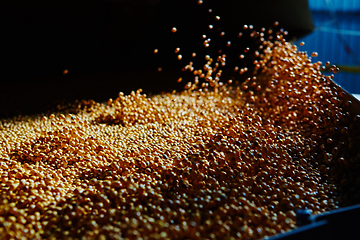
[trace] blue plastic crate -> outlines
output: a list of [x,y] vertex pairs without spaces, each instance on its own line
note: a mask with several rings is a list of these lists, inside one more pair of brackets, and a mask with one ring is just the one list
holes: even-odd
[[300,51],[314,52],[318,52],[318,57],[314,58],[313,61],[320,61],[324,62],[328,61],[340,67],[340,72],[335,75],[334,81],[350,92],[353,93],[360,93],[360,1],[356,0],[346,0],[342,1],[326,0],[309,0],[309,5],[314,23],[316,29],[310,34],[294,43],[298,45],[302,41],[306,42],[304,46],[299,47]]
[[326,11],[326,12],[331,8],[335,9],[338,12],[342,12],[340,11],[347,12],[359,12],[360,10],[360,1],[356,0],[309,0],[309,7],[311,11]]

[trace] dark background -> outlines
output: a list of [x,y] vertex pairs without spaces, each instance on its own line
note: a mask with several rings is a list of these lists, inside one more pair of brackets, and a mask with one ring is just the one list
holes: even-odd
[[[0,10],[1,33],[0,118],[13,116],[19,114],[30,114],[43,112],[61,102],[70,102],[76,99],[93,99],[97,101],[105,101],[110,98],[115,98],[120,91],[128,93],[141,87],[146,93],[157,93],[174,89],[182,90],[183,84],[177,84],[176,79],[183,74],[180,70],[191,58],[191,53],[196,52],[198,57],[194,62],[200,65],[205,54],[215,56],[221,47],[228,56],[228,62],[243,65],[249,62],[239,62],[238,55],[247,46],[251,46],[256,43],[245,37],[235,42],[236,36],[244,24],[252,24],[256,27],[269,27],[276,21],[289,32],[289,38],[302,36],[310,32],[313,27],[306,0],[292,1],[280,0],[274,1],[256,0],[252,1],[206,0],[199,6],[196,1],[136,0],[44,1],[15,1],[1,2]],[[209,36],[212,40],[210,48],[205,49],[203,45],[202,34]],[[178,61],[174,52],[175,47],[180,47],[183,60]],[[227,40],[232,40],[232,50],[225,50]],[[221,30],[226,32],[225,37],[218,37]],[[179,30],[175,33],[170,32],[174,25]],[[207,29],[209,24],[215,25],[213,30]],[[152,53],[155,48],[160,49],[158,54]],[[216,14],[221,17],[220,21],[215,20]],[[212,13],[207,12],[209,8],[213,9]],[[157,71],[158,67],[163,68],[161,72]],[[62,74],[67,68],[68,74]]]

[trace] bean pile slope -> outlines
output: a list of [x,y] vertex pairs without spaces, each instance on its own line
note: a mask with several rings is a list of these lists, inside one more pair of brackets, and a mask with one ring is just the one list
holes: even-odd
[[191,86],[182,92],[166,93],[149,97],[139,90],[128,95],[121,94],[115,99],[110,99],[106,104],[92,101],[80,101],[71,105],[68,111],[38,116],[22,116],[0,120],[0,239],[198,239],[257,239],[287,231],[296,227],[295,210],[305,208],[319,213],[360,202],[359,151],[359,131],[360,117],[350,113],[348,108],[352,103],[344,98],[345,94],[327,77],[321,74],[321,63],[312,63],[308,56],[289,43],[279,39],[273,43],[266,43],[263,57],[256,62],[254,75],[240,85],[212,82],[204,87]]

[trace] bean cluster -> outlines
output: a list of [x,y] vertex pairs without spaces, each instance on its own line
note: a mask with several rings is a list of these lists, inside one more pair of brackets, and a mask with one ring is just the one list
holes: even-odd
[[[320,62],[313,63],[309,57],[278,35],[273,42],[263,40],[263,52],[255,62],[255,72],[240,85],[219,82],[221,73],[211,68],[212,59],[207,55],[208,63],[196,76],[203,74],[206,84],[194,81],[184,91],[148,96],[139,90],[128,95],[122,93],[105,103],[90,101],[78,101],[64,111],[39,116],[23,116],[0,120],[0,238],[7,239],[257,239],[287,231],[296,227],[296,209],[308,208],[315,214],[360,202],[360,177],[356,174],[360,171],[359,135],[360,117],[349,110],[353,104],[342,90],[331,81],[332,76],[323,76]],[[225,62],[225,56],[221,56],[219,63]]]

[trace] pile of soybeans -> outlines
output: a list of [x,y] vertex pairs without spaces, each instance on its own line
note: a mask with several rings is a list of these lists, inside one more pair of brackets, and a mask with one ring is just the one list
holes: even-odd
[[0,120],[0,239],[250,239],[257,239],[287,231],[296,227],[296,210],[307,208],[315,214],[360,202],[359,132],[360,117],[348,111],[352,102],[344,98],[346,94],[327,77],[321,74],[321,62],[313,63],[306,53],[298,51],[296,47],[279,37],[274,42],[263,41],[263,53],[256,62],[253,75],[241,84],[222,84],[211,69],[212,59],[207,57],[210,62],[203,70],[204,86],[196,81],[187,85],[187,90],[151,96],[143,95],[140,90],[127,95],[122,94],[106,103],[79,101],[62,111],[35,116],[23,116]]

